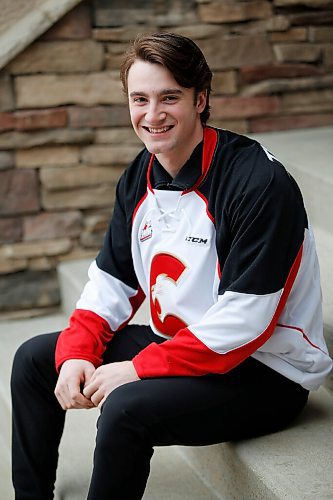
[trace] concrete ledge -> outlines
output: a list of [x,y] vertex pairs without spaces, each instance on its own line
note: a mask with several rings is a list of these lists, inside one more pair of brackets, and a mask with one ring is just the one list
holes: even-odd
[[316,498],[323,500],[333,498],[333,479],[332,470],[333,448],[333,398],[328,391],[322,388],[318,391],[311,393],[309,402],[303,413],[293,426],[284,431],[255,439],[200,448],[187,448],[181,447],[180,451],[205,482],[209,483],[216,491],[224,494],[226,498],[239,500],[258,499],[273,499],[312,500]]

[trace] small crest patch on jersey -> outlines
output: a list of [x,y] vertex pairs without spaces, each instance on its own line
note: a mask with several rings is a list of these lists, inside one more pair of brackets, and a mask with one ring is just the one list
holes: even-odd
[[149,220],[147,221],[146,221],[142,229],[141,230],[140,237],[140,241],[143,242],[152,237],[152,230],[151,221]]

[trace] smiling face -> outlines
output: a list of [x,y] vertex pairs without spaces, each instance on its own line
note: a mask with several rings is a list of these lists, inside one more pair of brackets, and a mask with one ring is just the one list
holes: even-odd
[[128,74],[128,94],[130,115],[134,130],[150,152],[156,155],[163,167],[174,177],[190,156],[196,145],[203,139],[203,129],[200,118],[200,114],[205,107],[206,99],[204,91],[199,93],[195,103],[194,88],[184,88],[178,84],[171,73],[164,66],[143,61],[138,59],[132,65]]

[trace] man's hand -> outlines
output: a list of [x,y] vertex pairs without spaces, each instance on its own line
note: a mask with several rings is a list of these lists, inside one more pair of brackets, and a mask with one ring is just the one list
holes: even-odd
[[130,361],[124,361],[122,362],[115,362],[101,366],[96,369],[90,380],[89,384],[85,386],[83,393],[86,397],[91,400],[94,404],[100,408],[109,394],[118,387],[126,383],[139,380],[139,378],[132,362]]
[[81,386],[86,385],[90,380],[95,370],[94,365],[89,361],[78,359],[72,359],[64,362],[61,368],[57,384],[54,393],[60,404],[64,410],[73,409],[91,408],[95,406],[92,402],[81,393]]

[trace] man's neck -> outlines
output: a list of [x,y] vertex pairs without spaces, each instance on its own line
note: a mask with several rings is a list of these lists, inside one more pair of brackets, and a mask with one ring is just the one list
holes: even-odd
[[196,136],[195,140],[191,141],[191,146],[183,150],[182,154],[177,153],[175,154],[170,153],[166,154],[160,153],[162,154],[155,154],[159,162],[172,178],[176,178],[175,177],[190,157],[192,153],[196,147],[203,139],[203,129],[201,129],[201,133]]

